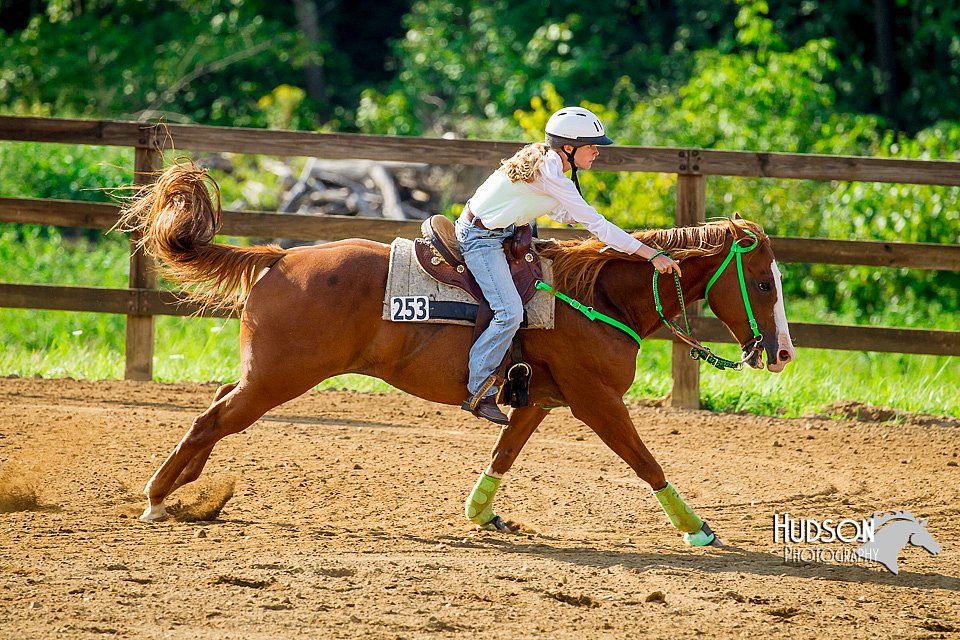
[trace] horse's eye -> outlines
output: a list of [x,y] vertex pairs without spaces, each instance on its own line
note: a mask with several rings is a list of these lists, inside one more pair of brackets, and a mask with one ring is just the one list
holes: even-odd
[[772,287],[771,283],[767,282],[759,282],[757,285],[760,291],[767,292],[771,291]]

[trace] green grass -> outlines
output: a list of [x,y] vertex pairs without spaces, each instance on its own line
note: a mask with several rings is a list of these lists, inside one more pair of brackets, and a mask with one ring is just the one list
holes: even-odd
[[[701,365],[701,388],[704,407],[720,411],[743,411],[766,415],[797,416],[821,410],[824,406],[847,399],[907,411],[960,417],[960,377],[956,357],[799,349],[796,360],[781,375],[750,369],[721,372]],[[0,375],[113,379],[123,377],[124,317],[106,314],[0,309],[0,328],[7,337],[0,352]],[[231,381],[239,377],[238,321],[158,316],[156,326],[155,378],[160,381]],[[670,343],[650,340],[642,347],[635,382],[627,394],[627,401],[661,397],[670,391]],[[324,382],[320,387],[380,392],[393,390],[387,383],[360,375],[343,375]],[[714,345],[723,356],[735,359],[738,350],[732,345]]]
[[[819,411],[827,404],[848,400],[909,411],[960,417],[960,365],[954,357],[831,351],[799,348],[796,361],[779,375],[753,370],[720,372],[702,365],[701,386],[704,405],[713,410],[792,416]],[[114,379],[123,377],[124,318],[118,315],[0,308],[0,331],[4,337],[0,353],[0,375]],[[128,245],[125,237],[115,233],[95,242],[85,239],[65,240],[55,231],[35,226],[0,225],[0,264],[4,264],[3,282],[125,287]],[[239,373],[238,337],[239,325],[235,320],[199,319],[161,316],[156,319],[155,378],[161,381],[233,381]],[[640,350],[636,380],[627,395],[628,401],[665,396],[671,388],[670,343],[650,340]],[[848,318],[832,314],[809,301],[789,301],[788,314],[793,321],[853,322]],[[393,390],[389,385],[364,376],[346,375],[327,380],[321,387],[383,392]],[[927,326],[955,330],[960,329],[960,318],[935,313]],[[733,359],[740,358],[735,345],[715,345],[720,354]],[[904,325],[897,316],[879,319],[889,326]],[[925,326],[912,317],[911,325]]]
[[[764,370],[720,371],[701,364],[701,401],[705,408],[721,411],[744,411],[757,414],[793,417],[820,411],[823,407],[842,401],[855,401],[878,406],[887,406],[903,411],[960,417],[960,365],[955,357],[809,349],[798,348],[797,359],[780,374],[773,374]],[[638,360],[638,375],[627,395],[628,400],[662,396],[670,391],[670,344],[662,341],[645,344]],[[719,354],[731,359],[739,359],[739,351],[734,345],[712,345]]]

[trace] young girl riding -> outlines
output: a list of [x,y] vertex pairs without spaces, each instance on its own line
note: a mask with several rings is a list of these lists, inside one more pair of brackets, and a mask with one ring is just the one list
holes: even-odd
[[527,145],[506,161],[482,184],[468,201],[456,223],[456,235],[465,261],[494,313],[490,324],[474,343],[469,354],[468,395],[461,408],[497,424],[506,425],[510,420],[496,405],[497,382],[495,371],[502,361],[523,318],[523,304],[512,280],[503,246],[504,241],[513,236],[517,227],[528,224],[543,215],[565,224],[579,223],[610,249],[647,258],[660,273],[681,272],[678,263],[666,255],[644,244],[606,219],[584,200],[580,192],[577,169],[589,169],[599,154],[598,146],[613,144],[598,117],[586,108],[566,107],[552,114],[546,126],[545,141]]

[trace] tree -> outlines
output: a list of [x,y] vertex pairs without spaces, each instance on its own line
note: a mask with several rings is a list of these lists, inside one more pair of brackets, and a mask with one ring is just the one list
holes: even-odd
[[0,60],[0,104],[6,112],[46,112],[64,116],[115,117],[163,117],[172,121],[244,126],[265,126],[273,117],[263,112],[258,102],[282,85],[309,89],[290,122],[310,129],[322,125],[329,116],[337,119],[335,126],[350,126],[361,88],[383,83],[389,72],[384,68],[387,38],[399,34],[400,18],[409,0],[383,0],[378,8],[378,21],[362,19],[364,7],[358,3],[325,2],[319,9],[314,0],[298,0],[299,18],[293,5],[257,0],[51,0],[47,2],[12,0],[0,10],[0,42],[5,54]]
[[366,91],[358,111],[358,125],[365,131],[395,133],[465,134],[493,136],[505,132],[504,119],[529,103],[547,81],[562,95],[578,101],[606,102],[621,77],[627,75],[640,86],[683,79],[689,71],[690,51],[713,44],[722,50],[733,44],[735,7],[705,0],[680,0],[670,3],[618,0],[586,6],[578,0],[558,0],[548,3],[535,0],[417,0],[405,18],[406,36],[394,45],[397,75],[389,92]]
[[929,2],[925,0],[875,0],[870,4],[857,0],[785,0],[770,4],[770,17],[789,46],[795,47],[814,38],[829,38],[835,42],[834,54],[840,62],[831,81],[838,93],[838,108],[882,115],[888,127],[913,133],[942,120],[960,120],[960,57],[956,53],[960,45],[960,4],[948,2]]

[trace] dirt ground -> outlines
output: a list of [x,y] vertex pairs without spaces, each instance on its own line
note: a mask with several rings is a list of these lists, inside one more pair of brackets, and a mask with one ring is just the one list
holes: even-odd
[[[504,483],[495,505],[500,515],[524,525],[518,536],[474,531],[462,508],[496,437],[495,428],[454,409],[399,395],[313,392],[275,410],[244,432],[217,445],[203,478],[170,497],[180,517],[152,525],[139,521],[142,486],[213,396],[213,385],[1,379],[0,384],[0,638],[430,638],[843,637],[960,638],[960,503],[960,429],[955,421],[898,423],[775,418],[637,407],[632,410],[637,428],[678,489],[728,544],[723,549],[686,547],[649,492],[622,462],[566,410],[555,410],[533,437]],[[874,563],[784,562],[784,543],[773,543],[773,514],[812,519],[863,519],[877,510],[907,509],[929,519],[928,530],[943,548],[938,557],[910,544],[901,551],[899,576]],[[854,544],[819,544],[805,548],[854,549]]]

